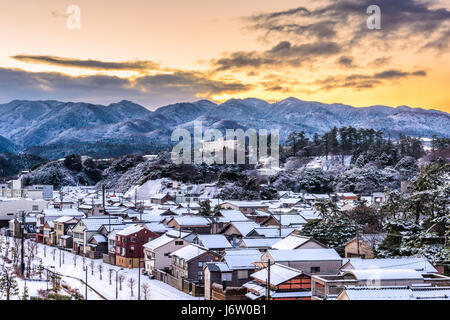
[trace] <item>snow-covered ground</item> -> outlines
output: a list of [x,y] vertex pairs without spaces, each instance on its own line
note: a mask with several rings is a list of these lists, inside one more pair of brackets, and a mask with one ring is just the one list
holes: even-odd
[[[43,266],[62,275],[62,281],[69,285],[73,289],[78,289],[81,295],[85,296],[85,285],[79,279],[85,280],[86,274],[83,270],[83,262],[81,257],[54,247],[38,244],[37,254],[34,263],[37,267],[42,259]],[[109,281],[109,269],[118,270],[122,268],[103,263],[101,259],[94,259],[94,274],[91,273],[91,259],[85,257],[85,264],[88,268],[87,283],[107,299],[116,299],[116,283],[115,278],[116,272],[112,273],[111,285]],[[194,300],[198,298],[186,294],[160,281],[148,279],[148,276],[141,275],[141,300],[145,299],[142,290],[142,286],[145,282],[149,287],[148,300]],[[118,273],[126,276],[122,283],[122,290],[118,289],[118,300],[137,300],[138,292],[138,268],[134,269],[123,269]],[[37,296],[38,289],[47,289],[47,282],[26,281],[26,283],[30,296]],[[88,300],[95,300],[104,299],[88,288]],[[135,278],[135,283],[133,293],[133,297],[131,297],[131,290],[128,284],[129,278]],[[25,280],[17,278],[20,293],[22,297]],[[99,274],[98,265],[103,265],[102,280]],[[55,259],[53,260],[52,249],[56,249]],[[73,256],[77,256],[76,266],[74,264]],[[61,268],[59,265],[60,253],[61,255]],[[46,247],[46,255],[44,258],[44,247]],[[8,238],[12,247],[12,238]],[[4,261],[0,261],[0,269],[3,262]]]

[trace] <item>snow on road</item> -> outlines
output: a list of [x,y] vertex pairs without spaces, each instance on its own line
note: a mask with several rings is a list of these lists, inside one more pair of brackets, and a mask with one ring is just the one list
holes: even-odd
[[[60,250],[55,247],[38,244],[37,254],[34,263],[37,267],[40,263],[41,258],[44,267],[63,275],[63,279],[71,288],[79,290],[80,294],[85,295],[85,285],[77,279],[85,280],[87,274],[83,269],[83,258],[66,251]],[[87,278],[87,283],[107,299],[116,299],[116,272],[112,272],[111,285],[109,279],[109,269],[120,270],[120,267],[115,266],[104,263],[101,259],[93,259],[85,258],[85,265],[88,269]],[[145,299],[142,290],[142,286],[145,282],[149,287],[148,300],[194,300],[199,298],[191,296],[157,280],[153,280],[146,276],[141,274],[141,300]],[[133,269],[124,269],[118,272],[119,276],[121,274],[126,277],[122,282],[122,289],[118,284],[118,300],[137,300],[138,294],[138,268]],[[47,282],[35,282],[27,281],[27,285],[30,295],[36,295],[37,289],[46,289]],[[88,299],[103,299],[94,292],[88,289]],[[135,283],[132,297],[128,280],[134,277]],[[23,292],[24,280],[17,279],[19,284],[20,292]],[[99,265],[103,265],[102,279],[100,279]],[[92,275],[91,261],[94,261],[94,271]],[[53,258],[53,249],[57,249]],[[46,253],[44,258],[44,247],[46,247]],[[74,261],[74,256],[76,256],[76,267]]]

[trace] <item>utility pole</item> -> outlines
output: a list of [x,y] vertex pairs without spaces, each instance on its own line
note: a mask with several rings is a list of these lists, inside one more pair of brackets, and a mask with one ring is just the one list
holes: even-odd
[[23,209],[21,212],[22,219],[21,228],[21,274],[24,275],[25,268],[24,259],[24,241],[25,223],[25,212]]
[[267,295],[266,293],[267,300],[270,300],[270,270],[271,266],[270,257],[268,260],[268,268],[267,285]]
[[88,288],[87,284],[88,278],[88,269],[86,264],[85,269],[85,299],[87,302],[88,298]]
[[358,228],[355,224],[356,234],[357,250],[357,255],[359,259],[360,256],[360,250],[359,235]]

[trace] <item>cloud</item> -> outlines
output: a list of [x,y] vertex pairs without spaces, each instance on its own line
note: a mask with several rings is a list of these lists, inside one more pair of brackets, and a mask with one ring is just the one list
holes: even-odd
[[319,90],[323,90],[327,91],[342,88],[349,88],[357,90],[372,88],[390,81],[404,79],[411,77],[424,77],[428,75],[424,70],[420,70],[412,72],[408,72],[399,70],[392,69],[372,74],[358,74],[335,76],[331,76],[324,79],[317,80],[311,84],[319,86]]
[[28,63],[52,65],[54,66],[71,67],[95,70],[117,70],[140,71],[160,70],[161,68],[160,64],[147,60],[126,61],[120,62],[108,62],[96,60],[84,60],[61,57],[44,55],[16,55],[10,57],[16,60]]
[[[324,6],[313,9],[309,9],[304,6],[287,10],[245,17],[251,24],[250,28],[263,31],[267,34],[276,32],[283,35],[296,35],[305,40],[314,37],[318,40],[328,40],[332,38],[343,46],[345,42],[350,47],[357,46],[360,40],[367,39],[383,41],[388,38],[393,42],[400,42],[417,36],[421,37],[421,42],[427,42],[430,36],[443,30],[448,30],[447,24],[450,20],[450,11],[446,8],[438,7],[430,1],[414,0],[401,0],[397,1],[389,0],[346,0],[334,1],[329,0]],[[366,26],[366,22],[369,15],[365,12],[369,6],[376,4],[381,8],[381,24],[382,30],[369,30]],[[445,43],[446,35],[438,41],[438,45],[429,45],[439,49],[446,49]]]
[[338,65],[348,68],[353,68],[357,66],[354,63],[354,59],[352,57],[346,56],[341,56],[337,61]]
[[218,59],[214,59],[210,61],[211,65],[215,67],[216,71],[233,70],[244,68],[259,68],[264,66],[269,67],[291,66],[298,67],[304,62],[314,60],[319,57],[330,56],[337,54],[342,50],[336,42],[322,42],[308,43],[296,45],[288,41],[282,41],[270,49],[261,52],[253,51],[245,52],[243,51],[235,52]]
[[201,72],[182,71],[171,74],[161,74],[140,76],[132,79],[106,75],[74,76],[53,72],[29,72],[19,69],[0,68],[0,101],[6,102],[16,99],[47,99],[81,101],[97,103],[108,103],[123,99],[133,100],[151,107],[182,101],[194,101],[201,97],[209,98],[215,94],[233,94],[250,90],[252,85],[242,83],[238,81],[210,79]]

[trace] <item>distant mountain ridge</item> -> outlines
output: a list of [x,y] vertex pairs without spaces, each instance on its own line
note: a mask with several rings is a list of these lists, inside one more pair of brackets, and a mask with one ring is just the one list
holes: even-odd
[[[328,104],[300,100],[296,98],[288,98],[279,102],[271,103],[255,98],[232,99],[220,104],[205,100],[189,103],[179,103],[161,107],[153,111],[130,101],[124,100],[107,106],[80,102],[39,101],[15,100],[0,107],[0,147],[10,152],[22,151],[49,158],[61,157],[70,153],[79,153],[97,156],[116,156],[122,148],[128,151],[133,150],[133,146],[139,151],[168,144],[173,130],[178,127],[192,129],[193,120],[202,121],[204,129],[213,128],[221,130],[229,128],[279,129],[281,140],[285,139],[290,132],[303,130],[309,135],[325,132],[335,126],[350,126],[381,130],[394,136],[401,133],[409,135],[429,137],[434,134],[441,136],[450,137],[450,116],[447,112],[402,106],[395,108],[379,105],[359,108],[341,104]],[[115,151],[110,154],[107,149],[113,144]]]

